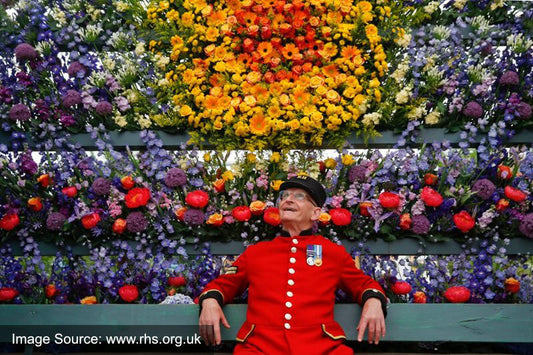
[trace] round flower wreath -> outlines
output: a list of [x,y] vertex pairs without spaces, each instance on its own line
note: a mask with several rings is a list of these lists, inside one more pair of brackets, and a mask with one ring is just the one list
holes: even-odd
[[388,66],[383,42],[390,39],[396,40],[404,35],[403,29],[397,26],[401,18],[393,11],[403,11],[384,1],[376,7],[367,1],[354,2],[350,0],[300,0],[289,2],[282,0],[185,0],[181,1],[160,1],[149,6],[147,13],[152,39],[148,46],[155,55],[156,65],[160,70],[160,80],[154,85],[160,99],[168,104],[167,114],[154,116],[153,121],[162,126],[177,126],[196,131],[195,138],[209,137],[210,141],[232,148],[239,146],[254,148],[294,146],[295,142],[322,145],[324,140],[339,145],[350,131],[372,131],[376,120],[360,120],[361,116],[381,100],[380,78],[384,76]]

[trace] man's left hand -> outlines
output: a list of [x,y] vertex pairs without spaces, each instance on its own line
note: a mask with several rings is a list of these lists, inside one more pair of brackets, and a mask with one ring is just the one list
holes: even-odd
[[357,328],[358,332],[358,341],[361,342],[368,326],[368,339],[369,343],[379,344],[379,339],[385,337],[386,331],[385,320],[382,308],[381,301],[377,298],[369,298],[364,304],[361,317]]

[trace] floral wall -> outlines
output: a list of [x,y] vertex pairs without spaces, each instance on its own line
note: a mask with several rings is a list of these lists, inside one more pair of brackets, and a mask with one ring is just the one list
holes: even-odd
[[[486,1],[164,1],[149,3],[138,1],[56,1],[3,1],[0,10],[0,117],[3,137],[0,146],[0,271],[0,302],[31,303],[192,302],[208,281],[217,275],[224,260],[211,254],[206,242],[240,241],[245,245],[273,237],[280,226],[276,202],[280,183],[293,176],[309,174],[323,183],[329,195],[315,230],[337,242],[352,240],[361,242],[352,253],[360,258],[362,269],[378,278],[395,302],[531,302],[531,258],[507,255],[505,248],[513,238],[533,238],[533,210],[532,205],[533,153],[530,146],[509,146],[508,140],[531,125],[532,77],[531,8],[524,2]],[[412,237],[424,243],[456,241],[465,245],[465,254],[445,257],[403,258],[369,256],[364,242],[375,239],[394,240]],[[360,135],[370,141],[388,129],[400,136],[393,150],[353,150],[346,142],[347,136]],[[118,150],[111,144],[109,133],[122,130],[138,130],[143,146],[138,150]],[[460,143],[424,142],[424,129],[439,128],[460,134]],[[160,131],[191,134],[191,144],[168,150],[159,137]],[[80,147],[76,133],[88,133],[95,144],[92,151]],[[41,243],[56,245],[56,257],[40,256]],[[201,256],[189,256],[182,247],[189,242],[203,249]],[[75,256],[71,249],[78,244],[90,248],[89,256]],[[24,255],[14,256],[11,245],[20,244]],[[206,140],[214,150],[198,149]],[[336,147],[336,154],[321,148]],[[240,148],[238,155],[226,150]]]

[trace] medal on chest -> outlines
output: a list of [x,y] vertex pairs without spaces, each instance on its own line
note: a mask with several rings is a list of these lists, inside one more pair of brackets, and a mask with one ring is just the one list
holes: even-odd
[[311,266],[321,266],[323,261],[322,256],[322,245],[307,245],[306,260],[308,265]]

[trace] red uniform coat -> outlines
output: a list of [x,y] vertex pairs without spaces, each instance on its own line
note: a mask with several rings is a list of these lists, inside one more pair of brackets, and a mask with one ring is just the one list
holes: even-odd
[[[201,300],[207,297],[214,297],[225,303],[229,303],[248,288],[248,302],[247,319],[238,333],[235,353],[296,354],[353,354],[352,349],[343,344],[345,337],[343,330],[334,320],[335,291],[338,287],[350,294],[361,305],[364,292],[374,293],[383,300],[384,296],[383,291],[379,284],[356,267],[354,261],[343,246],[337,245],[319,235],[295,236],[278,236],[271,241],[261,242],[246,249],[233,264],[229,271],[208,284],[202,293]],[[322,262],[320,266],[307,264],[307,245],[322,245]]]

